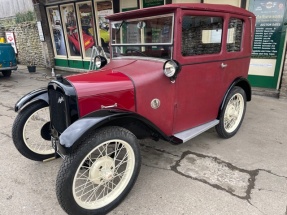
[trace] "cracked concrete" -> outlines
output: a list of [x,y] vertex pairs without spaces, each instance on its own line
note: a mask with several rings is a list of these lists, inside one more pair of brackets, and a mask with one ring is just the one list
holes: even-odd
[[254,186],[254,182],[256,174],[256,171],[247,171],[243,169],[238,168],[229,163],[223,161],[215,157],[206,156],[204,155],[188,151],[183,153],[181,159],[172,168],[175,172],[184,176],[201,182],[209,185],[217,189],[226,191],[226,192],[239,198],[246,199],[250,199],[250,191]]
[[[287,103],[276,99],[257,96],[253,96],[252,102],[248,103],[245,119],[238,133],[233,138],[225,140],[219,138],[213,128],[203,134],[184,144],[175,146],[163,141],[141,140],[142,165],[140,174],[135,186],[122,204],[109,214],[123,214],[128,215],[141,214],[145,215],[204,214],[233,214],[246,214],[250,215],[265,214],[271,215],[278,214],[287,215],[287,113]],[[55,181],[58,169],[62,161],[59,159],[45,163],[30,161],[20,155],[13,145],[11,138],[11,128],[16,114],[13,110],[16,101],[23,95],[30,91],[40,87],[45,87],[51,78],[49,70],[39,70],[34,74],[30,74],[21,66],[19,71],[13,73],[9,79],[0,76],[0,160],[1,164],[0,173],[0,202],[1,214],[28,214],[55,214],[60,215],[64,213],[58,204],[55,193]]]

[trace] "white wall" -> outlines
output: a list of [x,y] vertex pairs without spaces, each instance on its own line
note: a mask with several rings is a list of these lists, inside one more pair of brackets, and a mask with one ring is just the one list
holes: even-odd
[[22,12],[26,12],[30,10],[34,10],[32,0],[0,0],[0,18],[5,18],[12,17],[16,15],[16,13]]

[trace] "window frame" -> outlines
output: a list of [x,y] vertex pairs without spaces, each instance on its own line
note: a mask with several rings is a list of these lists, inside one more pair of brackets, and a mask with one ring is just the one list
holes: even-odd
[[[84,4],[91,4],[92,19],[94,20],[94,16],[95,17],[93,5],[91,1],[83,1],[81,2],[77,2],[75,6],[76,6],[77,21],[78,29],[80,35],[81,45],[81,51],[82,59],[85,60],[90,60],[91,56],[86,56],[86,52],[85,48],[83,35],[82,31],[82,27],[80,14],[79,5]],[[96,31],[98,31],[94,28],[97,28],[95,21],[94,24],[93,29],[94,37],[93,37],[95,45],[94,46],[98,44],[97,41],[97,36]]]
[[229,27],[227,30],[227,35],[226,48],[226,52],[229,53],[235,53],[242,52],[243,45],[244,33],[243,34],[245,27],[245,20],[242,18],[240,18],[234,15],[235,14],[230,14],[230,16],[228,20],[228,27],[231,20],[232,19],[237,19],[242,21],[241,39],[240,42],[240,50],[238,51],[228,51],[228,31]]
[[[54,55],[55,58],[60,59],[67,59],[67,54],[66,39],[63,27],[63,24],[61,14],[61,10],[59,6],[48,6],[50,7],[46,7],[46,13],[48,21],[50,34],[51,36],[52,44]],[[51,21],[49,17],[50,16],[49,9],[58,9],[60,15],[61,27],[63,35],[64,42],[65,46],[66,54],[62,55],[58,55],[57,52],[55,45],[55,41],[54,36],[53,29]]]
[[[227,32],[228,22],[225,21],[229,19],[229,13],[218,12],[210,11],[205,11],[191,10],[183,9],[177,13],[176,14],[176,20],[180,20],[175,26],[175,35],[174,40],[176,41],[180,41],[180,44],[179,42],[175,42],[174,47],[174,59],[178,61],[180,63],[184,65],[192,64],[201,63],[217,60],[222,60],[226,59],[225,53],[227,52],[225,50],[227,38]],[[219,53],[211,54],[197,55],[189,56],[183,56],[182,53],[181,40],[182,42],[182,21],[184,16],[200,16],[217,17],[221,17],[223,21],[223,28],[222,37],[221,50]]]
[[[69,41],[67,35],[67,30],[66,23],[63,22],[64,9],[62,8],[69,6],[73,6],[74,10],[75,20],[76,18],[76,24],[78,32],[79,34],[79,29],[78,20],[79,22],[77,15],[76,7],[74,3],[69,3],[71,4],[66,4],[60,5],[60,8],[61,18],[64,36],[65,38],[66,48],[68,60],[83,60],[83,54],[81,49],[80,55],[75,56],[71,55],[70,49],[71,49]],[[80,47],[82,46],[81,42],[81,35],[79,35],[80,39],[79,41],[80,45]]]
[[[99,18],[99,14],[98,7],[97,3],[105,2],[109,0],[95,0],[93,1],[94,7],[94,12],[93,10],[94,14],[95,22],[95,26],[96,30],[95,28],[96,37],[95,44],[100,45],[98,46],[102,46],[100,33]],[[110,1],[111,3],[113,14],[114,12],[114,8],[113,1]],[[111,34],[111,30],[109,28],[109,34]]]
[[[204,54],[184,55],[181,56],[186,57],[196,56],[209,55],[215,55],[221,53],[223,48],[223,43],[224,25],[224,18],[221,16],[214,16],[198,15],[194,16],[190,15],[184,15],[183,17],[182,15],[182,20],[185,20],[183,19],[186,17],[194,17],[214,18],[218,18],[222,20],[221,27],[221,29],[220,42],[204,42],[203,39],[204,39],[203,35],[204,31],[211,31],[209,32],[205,32],[208,33],[204,36],[209,36],[211,40],[212,35],[212,31],[215,29],[210,29],[212,30],[202,28],[201,31],[201,36],[200,41],[201,39],[201,44],[204,45],[204,43],[207,47],[207,44],[220,44],[220,48],[219,52],[210,53]],[[182,43],[183,41],[183,37],[181,37],[181,55],[183,52],[183,47],[184,47]],[[182,21],[181,30],[181,34],[182,33],[183,25],[183,23],[184,22]],[[199,18],[198,22],[199,21],[201,22],[200,18]]]

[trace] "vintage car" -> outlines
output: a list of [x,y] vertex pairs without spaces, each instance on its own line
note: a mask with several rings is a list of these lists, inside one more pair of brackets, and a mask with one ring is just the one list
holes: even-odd
[[9,43],[0,43],[0,70],[2,73],[4,77],[10,77],[12,72],[12,70],[17,70],[18,66],[17,67],[17,62],[15,52],[11,44]]
[[223,138],[229,138],[236,134],[242,123],[246,109],[246,102],[251,100],[251,89],[247,77],[250,60],[255,23],[255,15],[243,9],[226,5],[198,4],[170,4],[162,6],[154,7],[110,15],[111,42],[110,46],[111,58],[109,64],[103,56],[97,55],[94,60],[99,70],[65,77],[59,76],[48,84],[47,88],[35,90],[21,98],[15,105],[15,111],[19,113],[13,125],[12,133],[14,144],[21,154],[30,159],[39,161],[61,156],[64,160],[57,175],[56,194],[61,207],[69,214],[106,214],[120,204],[132,188],[139,174],[141,163],[141,155],[138,139],[149,138],[156,140],[160,139],[175,144],[182,144],[203,132],[215,126],[218,135]]
[[[79,38],[78,29],[75,27],[69,27],[68,30],[68,36],[67,34],[68,40],[71,44],[72,49],[74,52],[75,53],[80,53],[80,47]],[[83,31],[82,30],[82,34],[84,43],[84,49],[86,50],[93,47],[95,43],[93,37],[87,34]]]

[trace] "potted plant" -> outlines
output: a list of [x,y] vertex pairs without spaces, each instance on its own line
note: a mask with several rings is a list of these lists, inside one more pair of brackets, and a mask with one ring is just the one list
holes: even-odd
[[32,60],[28,62],[29,64],[27,66],[29,73],[37,72],[36,71],[36,66],[34,61]]

